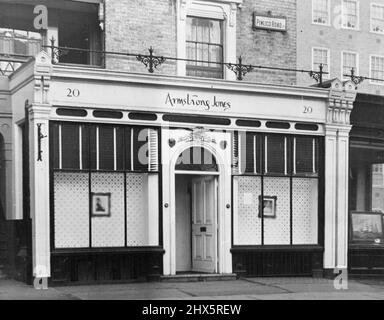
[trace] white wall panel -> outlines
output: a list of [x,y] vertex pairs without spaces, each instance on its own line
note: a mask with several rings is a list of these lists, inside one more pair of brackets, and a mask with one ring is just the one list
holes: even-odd
[[234,226],[235,230],[234,245],[261,245],[261,220],[258,216],[259,200],[259,196],[261,193],[261,177],[250,177],[240,176],[235,178],[237,181],[237,188],[238,192],[233,195],[236,200],[236,204],[234,208]]
[[264,218],[264,245],[290,245],[290,178],[264,178],[264,196],[277,196],[276,205],[276,218]]
[[302,244],[306,245],[318,243],[318,179],[294,178],[292,187],[293,221],[293,244],[298,245]]
[[79,173],[57,172],[54,175],[54,207],[55,217],[54,221],[55,239],[55,248],[80,248],[89,246],[89,189],[88,185],[89,177],[88,173]]
[[110,216],[100,217],[92,217],[92,247],[124,247],[124,174],[120,173],[91,173],[91,193],[111,193],[111,199],[110,208],[111,212]]

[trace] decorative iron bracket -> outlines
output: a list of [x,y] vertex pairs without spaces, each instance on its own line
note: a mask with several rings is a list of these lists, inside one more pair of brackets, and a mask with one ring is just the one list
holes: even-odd
[[62,49],[58,47],[55,47],[55,42],[56,40],[52,37],[50,40],[51,44],[50,49],[51,47],[51,60],[52,64],[58,63],[57,62],[61,56],[64,56],[68,54],[69,52],[69,50]]
[[154,50],[151,46],[149,49],[149,55],[142,55],[140,54],[136,56],[137,60],[144,64],[147,68],[149,72],[150,73],[154,73],[154,71],[159,65],[163,64],[166,60],[163,56],[154,56],[153,54]]
[[230,63],[226,64],[227,68],[235,73],[236,75],[237,80],[242,81],[245,75],[253,70],[255,68],[251,65],[243,65],[241,56],[239,56],[237,64],[234,64]]
[[42,139],[47,138],[47,135],[43,135],[42,132],[41,128],[43,124],[42,123],[38,123],[37,125],[38,133],[38,154],[37,161],[42,162],[42,153],[41,143]]
[[323,82],[323,73],[324,75],[323,68],[324,68],[323,64],[320,64],[319,69],[319,71],[310,71],[309,73],[310,77],[312,77],[317,83],[322,84]]
[[364,77],[358,76],[355,75],[355,70],[353,67],[351,70],[351,74],[347,76],[349,76],[350,77],[352,82],[357,86],[362,83],[365,79]]

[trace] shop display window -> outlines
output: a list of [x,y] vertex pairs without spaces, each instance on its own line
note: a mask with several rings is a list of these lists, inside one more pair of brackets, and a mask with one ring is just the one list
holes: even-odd
[[350,224],[350,241],[360,243],[383,244],[384,238],[383,232],[381,224],[376,221],[380,215],[380,220],[384,222],[384,143],[382,142],[351,140],[350,173],[349,208],[351,213]]
[[53,190],[53,213],[54,248],[62,249],[79,248],[103,248],[153,246],[158,245],[159,231],[159,190],[158,165],[150,158],[149,154],[158,156],[158,134],[157,129],[142,127],[103,125],[88,125],[68,123],[51,123],[51,154]]
[[238,147],[236,156],[240,167],[239,173],[233,176],[234,208],[234,245],[315,245],[319,243],[319,187],[321,176],[319,171],[321,139],[317,137],[280,135],[252,133],[238,133],[235,139],[235,143]]

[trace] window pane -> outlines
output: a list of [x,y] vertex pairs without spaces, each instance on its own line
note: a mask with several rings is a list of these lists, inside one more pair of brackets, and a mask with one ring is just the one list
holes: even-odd
[[354,70],[356,75],[357,67],[357,55],[354,53],[348,53],[344,52],[343,54],[343,77],[345,77],[344,75],[348,75],[351,74],[352,67]]
[[328,50],[324,49],[320,49],[314,48],[313,51],[313,69],[314,71],[318,71],[320,68],[320,64],[324,65],[323,66],[323,71],[328,73],[323,75],[324,78],[329,78],[329,67],[328,61],[329,59],[328,54]]
[[26,40],[22,39],[14,39],[14,54],[23,55],[27,55],[28,53],[28,44]]
[[60,144],[59,139],[60,139],[59,134],[60,133],[59,128],[60,125],[56,123],[55,123],[53,124],[52,124],[50,128],[51,128],[50,133],[52,143],[51,144],[52,147],[51,152],[53,156],[53,166],[55,169],[59,169],[59,164],[60,160],[59,159],[60,155],[60,151],[59,148]]
[[218,166],[215,158],[212,153],[204,148],[198,147],[192,147],[188,149],[181,153],[176,163],[175,169],[178,170],[206,171],[218,171]]
[[[371,74],[372,78],[376,79],[380,79],[384,80],[384,57],[373,56],[372,58],[371,56]],[[371,82],[376,83],[383,83],[377,80],[371,80]]]
[[235,202],[234,207],[234,245],[261,245],[261,219],[258,213],[259,209],[259,197],[261,194],[261,177],[252,177],[241,176],[237,177],[234,177],[234,198]]
[[353,0],[343,0],[343,26],[349,28],[357,28],[358,17],[357,14],[358,14],[357,9],[357,2]]
[[329,0],[313,0],[313,22],[321,24],[329,24],[328,18],[329,16],[329,9],[328,11],[329,5]]
[[292,182],[292,194],[293,230],[293,245],[303,245],[318,244],[318,179],[298,178],[294,178]]
[[378,143],[374,145],[363,142],[359,142],[351,140],[350,169],[349,179],[350,183],[349,188],[349,206],[351,211],[380,211],[383,207],[382,202],[383,200],[382,195],[383,175],[382,171],[383,167],[383,158],[384,144]]
[[286,150],[287,152],[286,138],[283,136],[267,135],[265,142],[265,151],[266,155],[265,162],[265,173],[275,173],[286,174]]
[[82,173],[54,172],[54,222],[55,248],[84,248],[89,247],[89,177],[88,173]]
[[[264,178],[264,195],[265,199],[275,198],[275,205],[272,204],[271,209],[264,209],[264,245],[290,245],[290,178]],[[273,212],[274,217],[269,217],[269,210]]]
[[318,162],[317,160],[319,152],[318,151],[318,143],[317,139],[312,138],[308,137],[296,137],[295,140],[296,161],[295,165],[296,173],[300,173],[315,174],[318,170],[317,166]]
[[132,171],[133,169],[133,165],[131,162],[132,158],[131,153],[131,139],[132,131],[133,129],[129,127],[125,127],[124,131],[125,147],[125,169],[129,171]]
[[114,130],[112,126],[100,126],[99,129],[99,170],[114,170]]
[[89,131],[90,139],[89,137],[90,149],[90,166],[92,170],[95,170],[96,168],[97,154],[96,143],[97,145],[96,136],[96,131],[97,127],[95,126],[91,126],[89,127]]
[[379,164],[374,164],[371,166],[371,170],[372,192],[372,211],[380,212],[384,213],[384,170],[383,172],[384,165],[383,163],[377,163]]
[[134,134],[133,139],[133,158],[134,170],[137,171],[147,171],[148,169],[148,129],[140,127],[136,127],[133,131]]
[[79,125],[74,124],[65,123],[61,125],[61,132],[62,150],[61,155],[62,153],[62,169],[80,169],[79,154]]
[[41,42],[42,38],[40,33],[23,30],[19,30],[0,28],[0,53],[34,56],[41,51]]
[[90,127],[85,125],[82,125],[81,127],[82,143],[82,169],[85,170],[89,169],[89,164],[90,158],[89,160],[90,150],[89,146],[90,140],[89,142],[90,136]]
[[261,173],[260,166],[261,168],[261,136],[254,133],[247,132],[245,136],[241,135],[239,136],[246,140],[241,142],[241,147],[246,149],[242,151],[241,155],[245,157],[245,172],[252,173]]
[[159,227],[159,207],[158,188],[159,180],[157,174],[135,173],[128,173],[126,176],[126,184],[127,186],[126,195],[127,237],[127,246],[149,246],[158,245],[158,241],[159,237],[158,233]]
[[383,33],[384,33],[384,6],[377,5],[373,4],[372,7],[371,13],[372,31]]
[[223,60],[222,26],[222,22],[218,20],[214,20],[203,18],[187,17],[187,29],[186,34],[187,41],[186,46],[187,58],[195,61],[187,61],[187,75],[192,76],[218,78],[223,78],[223,70],[222,65],[209,62],[222,62]]
[[117,167],[115,168],[118,170],[124,170],[124,128],[122,127],[117,127],[115,128],[116,132],[116,163]]
[[222,34],[221,27],[222,25],[220,21],[211,21],[210,36],[210,43],[219,44],[221,45],[222,43]]
[[[103,196],[101,204],[103,207],[105,213],[110,215],[107,217],[96,216],[92,217],[92,247],[123,247],[125,243],[124,238],[125,234],[124,229],[124,213],[125,209],[124,194],[124,174],[120,173],[91,173],[91,192],[95,194],[103,194]],[[92,202],[96,200],[97,195],[94,195]]]

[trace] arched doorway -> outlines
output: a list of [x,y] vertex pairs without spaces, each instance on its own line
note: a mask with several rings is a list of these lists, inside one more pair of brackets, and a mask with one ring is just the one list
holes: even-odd
[[214,273],[218,272],[218,201],[219,168],[215,157],[210,151],[202,147],[190,147],[182,152],[178,158],[175,167],[175,201],[176,208],[175,212],[176,230],[176,273]]
[[[210,205],[214,204],[213,208],[209,213],[217,211],[217,215],[213,213],[215,228],[213,243],[217,243],[206,252],[206,256],[211,255],[213,260],[207,268],[209,273],[232,274],[231,236],[232,232],[232,206],[231,189],[232,173],[231,164],[232,158],[231,147],[231,134],[227,132],[208,130],[197,128],[192,130],[184,128],[163,129],[162,136],[162,211],[161,215],[162,227],[162,245],[164,249],[163,264],[163,275],[168,276],[174,276],[179,271],[190,272],[194,270],[204,270],[204,267],[193,266],[192,227],[198,228],[203,233],[209,233],[210,225],[197,224],[193,226],[192,219],[192,204],[194,188],[198,191],[205,190],[195,197],[207,198],[197,203],[206,201]],[[181,204],[186,205],[181,201],[176,199],[182,199],[189,201],[190,219],[184,217],[184,230],[189,230],[189,236],[185,235],[186,242],[189,246],[183,254],[191,257],[180,264],[180,248],[181,239],[177,239],[183,231],[176,231],[180,225],[180,219],[176,220]]]

